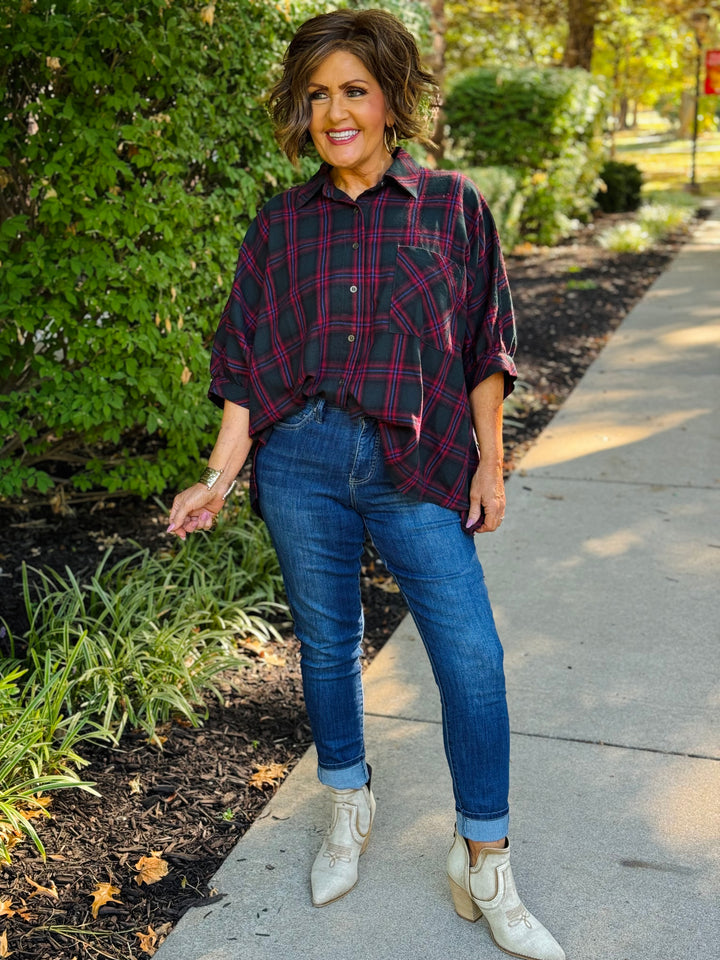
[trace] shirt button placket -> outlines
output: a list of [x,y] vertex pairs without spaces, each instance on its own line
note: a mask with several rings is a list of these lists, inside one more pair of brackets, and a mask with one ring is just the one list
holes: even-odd
[[[352,242],[352,250],[356,252],[360,251],[360,243],[362,227],[362,220],[359,215],[361,210],[356,206],[353,211],[353,220],[357,239]],[[351,333],[347,335],[348,351],[348,357],[346,370],[348,375],[344,378],[347,383],[353,364],[353,355],[354,347],[357,337],[357,333]],[[355,303],[355,310],[356,330],[360,330],[361,314],[361,302],[359,296]],[[349,292],[353,297],[357,297],[359,290],[359,283],[352,283],[349,288]],[[355,269],[359,277],[360,271],[359,257],[355,262]]]

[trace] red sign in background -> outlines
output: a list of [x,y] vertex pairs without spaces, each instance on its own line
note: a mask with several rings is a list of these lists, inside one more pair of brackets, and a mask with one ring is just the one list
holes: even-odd
[[707,50],[706,55],[705,93],[711,95],[720,95],[720,50]]

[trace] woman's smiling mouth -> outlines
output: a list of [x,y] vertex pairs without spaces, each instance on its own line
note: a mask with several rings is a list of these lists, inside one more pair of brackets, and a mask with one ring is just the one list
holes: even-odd
[[350,129],[352,130],[331,131],[327,131],[326,135],[331,142],[336,143],[345,143],[354,139],[360,132],[358,129]]

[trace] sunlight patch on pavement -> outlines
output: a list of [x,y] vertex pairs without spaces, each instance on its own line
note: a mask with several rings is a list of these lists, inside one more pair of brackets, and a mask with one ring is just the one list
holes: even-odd
[[[522,465],[524,470],[532,470],[549,467],[642,442],[673,430],[681,428],[691,420],[712,413],[709,409],[698,408],[693,410],[668,413],[644,422],[622,425],[613,423],[609,417],[598,421],[585,421],[579,426],[575,423],[557,424],[549,428],[543,436],[543,442],[529,451]],[[612,396],[606,396],[605,401],[612,400]]]

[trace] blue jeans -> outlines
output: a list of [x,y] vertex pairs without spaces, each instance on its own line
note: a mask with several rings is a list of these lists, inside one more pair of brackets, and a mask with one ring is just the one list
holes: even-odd
[[363,696],[360,659],[363,628],[359,575],[366,531],[402,591],[428,653],[441,698],[445,750],[453,783],[459,832],[470,840],[489,841],[506,836],[508,819],[509,734],[502,652],[473,538],[463,532],[458,513],[434,504],[414,500],[396,490],[385,469],[375,420],[325,405],[323,398],[314,398],[296,414],[275,425],[266,445],[257,450],[256,472],[260,506],[277,552],[301,650],[301,665],[305,700],[318,755],[320,782],[338,788],[359,788],[368,781],[363,730]]

